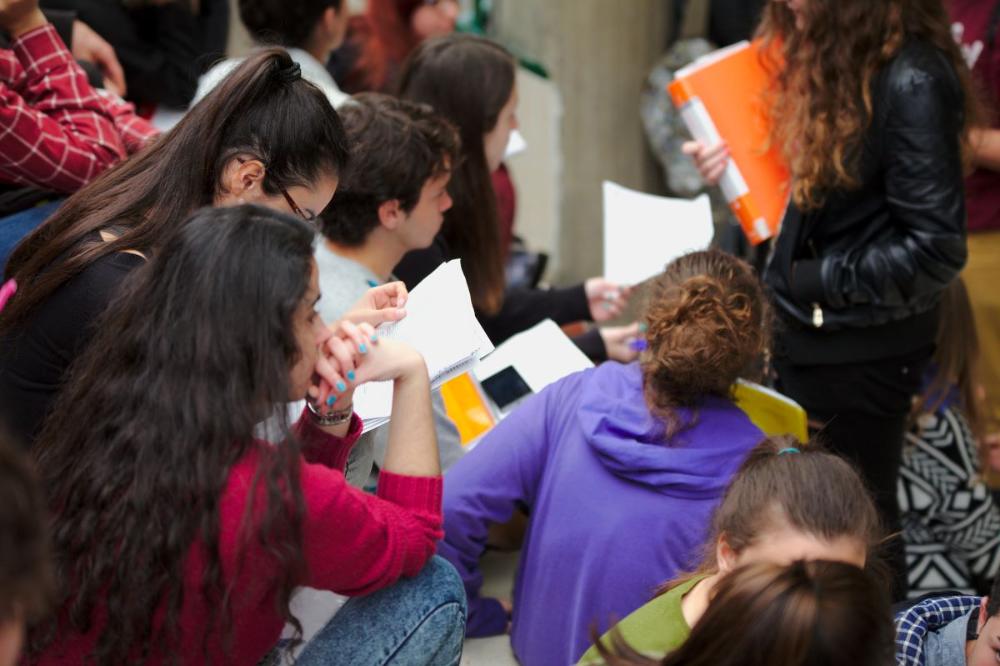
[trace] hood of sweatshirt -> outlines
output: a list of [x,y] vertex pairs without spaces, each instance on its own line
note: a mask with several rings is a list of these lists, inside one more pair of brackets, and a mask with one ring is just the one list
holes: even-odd
[[605,467],[616,476],[650,487],[665,495],[692,499],[718,497],[750,450],[765,436],[731,400],[709,396],[695,409],[680,409],[677,414],[683,424],[691,424],[666,442],[664,422],[650,413],[644,398],[641,371],[638,363],[629,364],[605,363],[590,373],[581,387],[580,408],[577,413],[584,436],[592,450]]

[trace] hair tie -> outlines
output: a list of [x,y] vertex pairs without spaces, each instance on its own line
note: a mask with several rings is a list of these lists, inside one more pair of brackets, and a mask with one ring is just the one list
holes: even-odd
[[793,447],[788,447],[780,450],[778,453],[779,456],[785,454],[796,454],[800,453],[800,449]]
[[0,287],[0,311],[2,311],[9,300],[17,291],[17,284],[14,279],[10,279],[1,286]]
[[278,78],[282,83],[291,84],[301,79],[301,66],[296,62],[292,61],[288,66],[279,66],[277,73]]

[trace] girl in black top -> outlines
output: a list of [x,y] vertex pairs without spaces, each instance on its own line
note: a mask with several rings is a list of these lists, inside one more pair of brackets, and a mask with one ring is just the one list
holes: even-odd
[[[782,149],[792,175],[791,200],[764,276],[780,319],[774,359],[779,388],[799,402],[822,429],[822,437],[835,450],[860,465],[892,533],[900,531],[896,487],[907,415],[933,350],[941,293],[965,263],[965,217],[961,144],[972,103],[965,68],[940,0],[788,0],[768,3],[760,31],[766,46],[780,51],[781,64],[770,62],[777,81],[772,94],[773,139]],[[727,164],[726,146],[708,147],[693,143],[686,146],[708,182],[717,182]],[[905,564],[899,539],[892,543],[897,597],[906,592]]]
[[[580,285],[564,289],[506,289],[502,247],[496,200],[490,176],[501,164],[511,131],[517,127],[514,58],[501,46],[484,38],[455,34],[422,42],[404,63],[399,82],[400,97],[428,104],[458,127],[462,142],[462,158],[453,169],[449,189],[454,206],[445,213],[443,227],[431,247],[409,253],[393,272],[411,288],[444,261],[460,258],[480,321],[495,345],[549,317],[560,324],[584,320],[607,321],[621,314],[630,290],[601,278],[593,278]],[[576,341],[591,358],[630,361],[636,356],[625,341],[638,333],[633,326],[595,330]]]
[[328,204],[335,191],[339,171],[347,160],[346,139],[338,117],[321,91],[301,79],[297,67],[282,49],[268,49],[251,56],[171,131],[138,155],[110,170],[65,202],[50,220],[22,242],[9,259],[5,279],[15,279],[19,289],[0,315],[0,419],[27,445],[35,438],[72,361],[79,355],[92,336],[91,323],[105,308],[132,270],[158,249],[196,208],[255,202],[312,220]]

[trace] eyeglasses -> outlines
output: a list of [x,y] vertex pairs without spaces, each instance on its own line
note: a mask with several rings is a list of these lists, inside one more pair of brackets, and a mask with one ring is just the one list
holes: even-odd
[[316,221],[316,217],[314,214],[307,215],[297,204],[285,188],[279,185],[278,188],[293,212],[304,220],[311,223]]
[[[278,185],[278,189],[294,213],[307,222],[314,223],[316,219],[316,214],[306,214],[298,205],[288,192],[284,186]],[[248,161],[240,157],[236,157],[237,161],[242,165]]]

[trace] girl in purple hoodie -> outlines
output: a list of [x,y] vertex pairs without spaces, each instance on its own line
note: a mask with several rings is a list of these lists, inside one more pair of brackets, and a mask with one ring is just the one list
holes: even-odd
[[[748,264],[717,250],[690,254],[673,261],[655,283],[644,316],[648,348],[634,364],[609,363],[565,378],[530,399],[504,420],[447,473],[444,493],[445,537],[437,550],[461,573],[469,600],[468,637],[502,634],[510,621],[514,653],[524,666],[573,664],[588,647],[591,624],[603,629],[610,617],[623,617],[646,602],[659,584],[697,565],[713,512],[736,469],[764,435],[731,400],[731,387],[738,376],[754,364],[769,342],[769,312],[758,280]],[[478,596],[483,579],[478,567],[490,524],[507,522],[517,507],[525,508],[530,517],[515,588],[512,619],[498,600]]]

